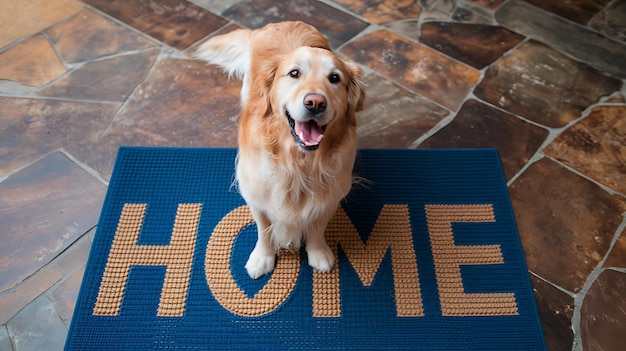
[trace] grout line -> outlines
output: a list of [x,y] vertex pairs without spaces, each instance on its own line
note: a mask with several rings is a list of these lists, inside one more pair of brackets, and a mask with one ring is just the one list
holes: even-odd
[[566,294],[572,298],[575,298],[576,294],[554,283],[534,272],[530,270],[529,269],[529,273],[537,278],[553,287],[562,292]]
[[30,162],[26,164],[11,171],[5,175],[1,177],[0,178],[0,183],[8,179],[17,173],[34,164],[40,161],[44,158],[54,153],[57,150],[52,150],[36,158]]
[[604,263],[610,254],[615,244],[626,227],[626,211],[623,215],[623,219],[616,231],[604,257],[596,266],[592,272],[591,272],[581,290],[577,293],[574,299],[574,311],[572,319],[572,328],[574,335],[574,339],[572,351],[582,351],[582,337],[580,328],[581,318],[581,310],[586,296],[588,292],[601,273],[608,269],[602,267]]
[[158,64],[165,56],[169,57],[171,53],[169,51],[169,47],[159,47],[159,52],[156,57],[151,66],[142,80],[138,83],[135,86],[128,94],[124,100],[120,104],[118,109],[107,125],[97,137],[100,138],[108,131],[109,131],[112,125],[117,119],[121,112],[131,100],[132,100],[136,93],[152,75]]
[[[583,174],[548,155],[543,151],[568,129],[587,118],[596,107],[607,105],[602,101],[610,96],[610,95],[600,97],[596,102],[590,104],[582,111],[578,117],[560,127],[549,127],[528,119],[520,115],[515,114],[489,102],[483,102],[486,104],[512,115],[517,118],[525,122],[546,130],[550,133],[538,148],[535,153],[523,167],[507,182],[507,186],[509,186],[533,163],[547,156],[552,160],[563,166],[567,169],[591,181],[610,193],[611,194],[618,194],[625,196],[605,185]],[[611,91],[611,95],[615,93]]]
[[131,31],[145,39],[152,42],[156,44],[157,47],[166,47],[172,50],[177,50],[170,47],[166,44],[153,37],[146,33],[141,31],[138,29],[127,23],[122,21],[98,8],[85,3],[85,8],[90,10],[100,15],[106,19],[123,27]]
[[59,151],[66,157],[75,164],[102,183],[104,185],[108,187],[109,183],[109,182],[102,178],[98,172],[79,160],[66,150],[64,149],[60,149]]
[[600,182],[590,177],[561,161],[549,155],[543,155],[548,158],[562,167],[579,176],[593,183],[597,186],[611,195],[615,195],[619,196],[626,197],[626,194],[623,194]]
[[[414,149],[418,148],[420,144],[444,128],[454,120],[457,116],[457,112],[451,111],[447,109],[445,110],[449,111],[448,115],[441,120],[426,132],[424,133],[418,138],[409,145],[407,149]],[[428,101],[432,101],[426,98]]]

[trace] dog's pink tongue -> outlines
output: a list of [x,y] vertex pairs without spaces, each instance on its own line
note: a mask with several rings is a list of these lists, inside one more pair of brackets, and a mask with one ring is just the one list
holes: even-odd
[[295,131],[298,136],[301,140],[307,146],[313,146],[318,145],[324,136],[322,128],[318,124],[311,120],[307,122],[296,122],[295,127]]

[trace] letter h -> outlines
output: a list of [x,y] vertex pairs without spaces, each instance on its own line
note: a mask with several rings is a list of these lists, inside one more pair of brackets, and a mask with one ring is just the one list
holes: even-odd
[[98,316],[115,316],[119,314],[131,266],[135,265],[144,266],[166,266],[166,272],[157,313],[157,316],[172,317],[182,316],[184,312],[194,254],[197,232],[201,209],[201,204],[179,204],[169,245],[138,245],[139,236],[147,206],[146,204],[125,204],[122,210],[100,286],[93,313]]

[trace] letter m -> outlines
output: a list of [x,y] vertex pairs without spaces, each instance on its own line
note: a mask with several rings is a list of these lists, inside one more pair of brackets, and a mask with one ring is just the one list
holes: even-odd
[[338,263],[338,246],[340,245],[364,286],[371,286],[383,260],[387,252],[391,248],[391,254],[397,316],[408,317],[424,316],[418,273],[417,261],[414,249],[410,219],[407,205],[385,205],[382,209],[370,234],[365,244],[361,238],[355,227],[343,209],[339,208],[329,223],[325,233],[327,241],[334,253],[336,266],[328,273],[313,272],[313,317],[341,317],[340,285]]

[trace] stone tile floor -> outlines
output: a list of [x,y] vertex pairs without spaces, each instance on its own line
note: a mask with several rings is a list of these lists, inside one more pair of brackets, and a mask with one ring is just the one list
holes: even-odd
[[116,151],[119,145],[236,147],[239,82],[229,81],[219,70],[189,58],[194,47],[214,33],[240,27],[257,28],[271,21],[298,19],[317,25],[340,54],[362,65],[369,94],[367,108],[359,116],[359,141],[362,148],[401,148],[495,147],[499,149],[535,291],[549,350],[626,350],[626,87],[626,1],[622,0],[350,0],[236,1],[214,0],[0,0],[0,231],[0,350],[62,350]]

